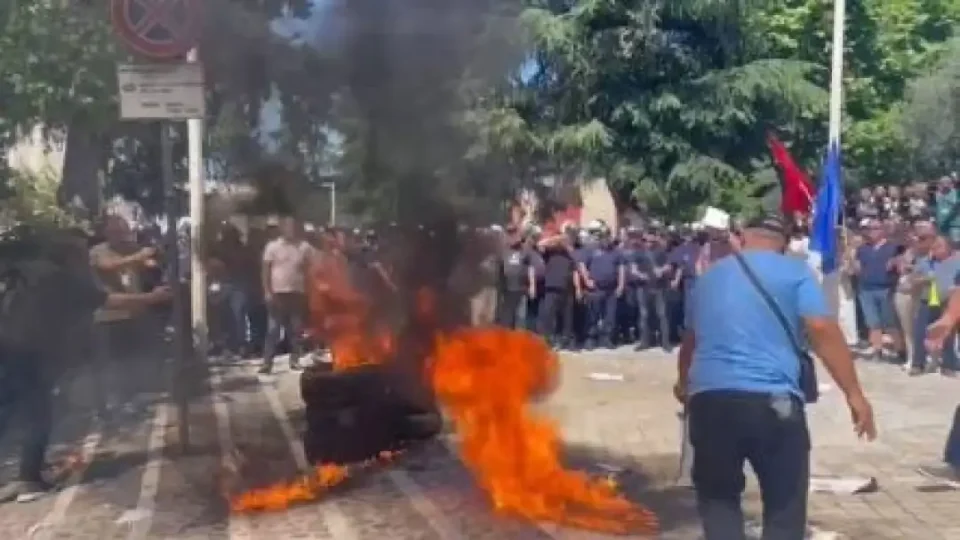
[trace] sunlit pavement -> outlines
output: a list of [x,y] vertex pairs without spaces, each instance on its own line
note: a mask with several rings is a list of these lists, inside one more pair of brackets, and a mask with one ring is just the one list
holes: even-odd
[[[111,539],[115,538],[400,540],[523,539],[594,540],[604,536],[543,525],[523,524],[495,518],[466,472],[440,441],[388,467],[360,476],[318,501],[275,514],[229,515],[222,493],[293,478],[304,465],[299,445],[300,409],[296,375],[281,369],[271,379],[258,378],[251,362],[213,368],[213,394],[195,399],[191,409],[192,452],[183,455],[177,447],[176,408],[162,399],[163,379],[154,373],[131,375],[149,379],[138,404],[101,426],[75,413],[59,424],[53,462],[59,464],[70,454],[66,471],[73,477],[60,492],[32,503],[0,505],[0,538]],[[814,442],[814,474],[875,476],[881,491],[864,495],[811,495],[811,521],[826,539],[830,530],[854,539],[960,539],[960,524],[956,520],[960,492],[929,490],[913,469],[917,464],[936,460],[942,448],[947,423],[960,393],[960,382],[933,375],[912,379],[894,366],[862,363],[860,372],[877,411],[882,439],[869,445],[855,441],[841,394],[830,388],[810,413]],[[698,539],[696,515],[691,491],[676,485],[681,427],[670,391],[675,371],[673,358],[658,351],[639,353],[624,349],[563,356],[562,382],[555,396],[541,408],[562,426],[571,463],[597,473],[614,472],[627,494],[658,512],[663,525],[663,538]],[[12,436],[3,444],[3,479],[15,472],[10,460]],[[758,515],[757,491],[751,486],[745,500],[752,516]]]

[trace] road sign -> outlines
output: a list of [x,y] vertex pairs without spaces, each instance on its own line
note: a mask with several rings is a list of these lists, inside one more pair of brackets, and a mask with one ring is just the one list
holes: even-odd
[[196,45],[200,30],[202,0],[111,0],[111,19],[116,32],[135,52],[155,60],[167,60],[180,58]]
[[153,119],[180,120],[204,117],[205,109],[204,76],[202,65],[198,63],[174,63],[172,64],[119,64],[117,75],[120,92],[121,118],[126,119]]

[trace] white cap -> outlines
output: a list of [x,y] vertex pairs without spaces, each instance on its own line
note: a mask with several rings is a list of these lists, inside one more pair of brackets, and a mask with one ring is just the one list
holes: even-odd
[[266,225],[269,226],[278,226],[279,224],[279,218],[276,216],[268,216],[266,220]]
[[310,223],[305,223],[303,227],[304,231],[307,232],[314,232],[315,228],[314,224]]
[[726,230],[730,228],[730,215],[725,211],[712,207],[708,207],[702,219],[699,223],[702,227],[721,230]]

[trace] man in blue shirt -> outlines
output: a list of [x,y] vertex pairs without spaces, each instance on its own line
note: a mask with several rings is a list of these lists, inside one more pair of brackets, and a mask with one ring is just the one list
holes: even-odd
[[[801,540],[805,537],[810,443],[800,382],[800,360],[787,332],[809,336],[816,353],[847,398],[857,433],[872,440],[875,435],[873,414],[859,384],[851,356],[840,329],[828,307],[820,285],[804,261],[783,254],[787,241],[786,227],[780,216],[770,216],[751,222],[743,232],[743,250],[714,263],[699,278],[691,300],[691,326],[685,333],[678,357],[678,380],[674,393],[687,405],[690,439],[694,449],[693,480],[697,492],[698,506],[707,540],[745,540],[740,498],[745,485],[744,460],[750,463],[758,478],[764,505],[764,539]],[[740,265],[740,259],[751,268],[784,315],[789,328],[782,326],[766,301]]]
[[874,355],[879,359],[884,358],[883,338],[885,332],[894,339],[894,348],[899,354],[903,354],[903,344],[896,318],[893,300],[894,291],[897,281],[896,265],[899,249],[896,244],[887,240],[885,233],[879,221],[871,220],[866,223],[864,228],[865,244],[857,248],[853,272],[857,277],[857,294],[863,314],[864,322],[869,330],[869,338],[871,349],[867,354]]
[[615,247],[608,231],[603,231],[595,248],[591,249],[580,263],[579,268],[588,292],[587,348],[591,349],[598,344],[602,347],[613,348],[613,334],[616,327],[618,299],[622,296],[625,284],[625,263],[622,253]]
[[638,288],[638,302],[641,306],[640,319],[641,332],[646,332],[646,339],[641,333],[641,342],[638,348],[643,348],[644,344],[650,345],[653,341],[649,336],[651,328],[657,331],[657,341],[665,351],[670,352],[672,347],[671,325],[668,294],[671,278],[671,268],[668,261],[668,253],[663,236],[652,231],[644,238],[645,249],[638,255],[635,267],[636,271],[649,276],[646,284]]
[[694,238],[686,238],[684,242],[680,244],[671,251],[668,258],[674,273],[671,288],[677,292],[680,298],[682,315],[681,323],[685,328],[689,323],[688,310],[697,276],[696,265],[702,245]]

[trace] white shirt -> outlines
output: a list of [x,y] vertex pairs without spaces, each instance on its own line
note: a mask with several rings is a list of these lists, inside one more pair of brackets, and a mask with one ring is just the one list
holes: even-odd
[[291,242],[282,238],[278,238],[269,242],[264,249],[263,262],[270,265],[270,285],[273,293],[305,293],[305,278],[308,265],[312,255],[313,249],[306,241],[297,241]]

